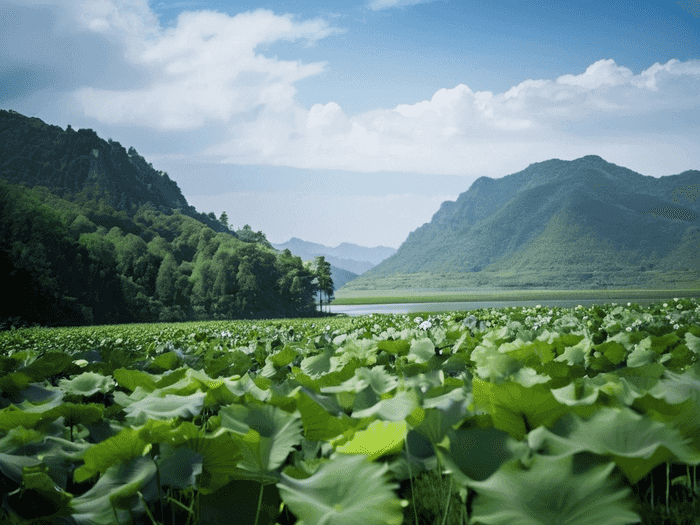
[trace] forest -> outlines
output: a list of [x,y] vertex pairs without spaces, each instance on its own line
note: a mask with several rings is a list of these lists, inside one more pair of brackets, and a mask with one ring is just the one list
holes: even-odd
[[304,263],[288,250],[280,253],[273,249],[262,232],[254,232],[248,225],[234,231],[226,216],[204,215],[188,205],[176,184],[163,172],[158,172],[130,147],[128,153],[118,142],[101,140],[92,130],[65,130],[15,113],[0,110],[0,270],[5,280],[6,296],[0,307],[0,328],[33,324],[46,326],[310,316],[316,314],[316,293],[328,289],[327,265]]

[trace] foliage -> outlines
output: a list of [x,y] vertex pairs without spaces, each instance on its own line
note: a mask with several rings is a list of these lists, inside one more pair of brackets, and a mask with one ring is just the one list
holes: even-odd
[[157,172],[131,147],[128,152],[115,141],[104,142],[92,130],[64,130],[10,111],[0,111],[0,211],[0,270],[22,292],[0,306],[0,328],[33,324],[45,326],[263,317],[290,317],[314,314],[312,276],[299,259],[288,254],[281,256],[272,248],[262,232],[254,233],[247,225],[237,234],[229,229],[224,212],[220,222],[189,207],[176,184],[164,172]]
[[599,523],[694,523],[698,497],[695,468],[700,462],[700,306],[695,299],[678,298],[649,306],[605,304],[588,307],[486,309],[425,315],[388,315],[255,321],[221,321],[9,330],[0,334],[0,480],[5,494],[0,511],[16,523],[69,519],[79,523],[218,523],[235,514],[238,523],[363,523],[374,525],[397,523]]

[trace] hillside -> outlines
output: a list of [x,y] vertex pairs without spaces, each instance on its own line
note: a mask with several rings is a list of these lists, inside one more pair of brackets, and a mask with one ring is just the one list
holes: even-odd
[[244,318],[309,316],[315,314],[313,275],[298,257],[272,249],[263,232],[254,232],[247,226],[234,232],[212,214],[202,215],[187,203],[176,183],[163,172],[156,171],[131,147],[128,152],[116,142],[102,140],[91,130],[65,130],[8,110],[0,112],[0,273],[20,291],[0,304],[0,328],[24,324],[67,325]]
[[215,217],[196,212],[195,208],[189,205],[177,184],[164,171],[158,171],[131,147],[127,151],[119,142],[101,139],[92,129],[74,130],[70,125],[64,130],[60,127],[47,124],[37,118],[26,117],[14,111],[0,110],[0,179],[27,187],[44,186],[55,194],[73,202],[102,201],[115,209],[124,211],[131,216],[140,205],[149,203],[157,210],[162,212],[174,209],[203,223],[218,232],[228,232]]
[[569,161],[554,159],[530,165],[523,171],[497,179],[481,177],[455,201],[444,202],[430,221],[411,233],[395,254],[347,285],[344,290],[419,288],[557,288],[572,289],[635,286],[683,287],[700,281],[700,171],[692,170],[676,175],[655,178],[609,163],[597,156],[592,155]]

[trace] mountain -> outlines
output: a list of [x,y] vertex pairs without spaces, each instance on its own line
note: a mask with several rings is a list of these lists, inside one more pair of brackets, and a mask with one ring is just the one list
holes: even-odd
[[395,253],[396,249],[383,246],[369,248],[349,243],[343,243],[334,248],[319,244],[305,241],[294,237],[283,244],[273,244],[274,247],[280,250],[288,249],[295,255],[299,256],[304,260],[311,260],[318,256],[324,256],[326,260],[336,267],[358,275],[363,273],[375,266]]
[[455,201],[444,202],[430,221],[411,233],[395,254],[347,285],[344,290],[407,288],[510,288],[591,288],[620,286],[681,287],[700,282],[700,171],[694,170],[658,178],[643,175],[608,162],[598,156],[590,155],[571,161],[554,159],[530,165],[522,171],[497,179],[481,177]]
[[157,171],[131,147],[127,152],[119,143],[99,138],[93,130],[65,130],[15,112],[0,110],[0,273],[14,289],[11,299],[0,302],[0,328],[36,324],[50,326],[192,320],[310,316],[316,312],[312,271],[305,267],[301,258],[274,250],[262,232],[253,232],[249,225],[234,232],[224,225],[227,221],[199,213],[187,203],[177,184],[164,173]]
[[92,129],[74,130],[69,124],[65,130],[59,127],[47,124],[39,119],[27,117],[11,110],[0,110],[0,177],[8,182],[28,187],[41,186],[47,187],[52,193],[71,201],[101,200],[112,207],[129,213],[147,202],[157,210],[162,212],[174,209],[203,223],[218,232],[227,232],[226,228],[214,217],[196,212],[195,208],[189,205],[177,184],[164,171],[158,171],[131,147],[127,151],[119,142],[101,139]]

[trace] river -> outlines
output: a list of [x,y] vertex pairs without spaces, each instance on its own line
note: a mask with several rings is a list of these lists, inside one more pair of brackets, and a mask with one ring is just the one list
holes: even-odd
[[656,302],[662,302],[664,299],[584,299],[578,300],[560,299],[552,300],[495,301],[459,302],[407,303],[356,305],[331,305],[331,313],[346,314],[351,316],[373,314],[403,314],[421,312],[465,311],[486,308],[527,307],[533,307],[539,304],[546,307],[554,306],[572,308],[578,305],[587,306],[592,304],[615,303],[619,305],[625,305],[629,302],[644,305]]

